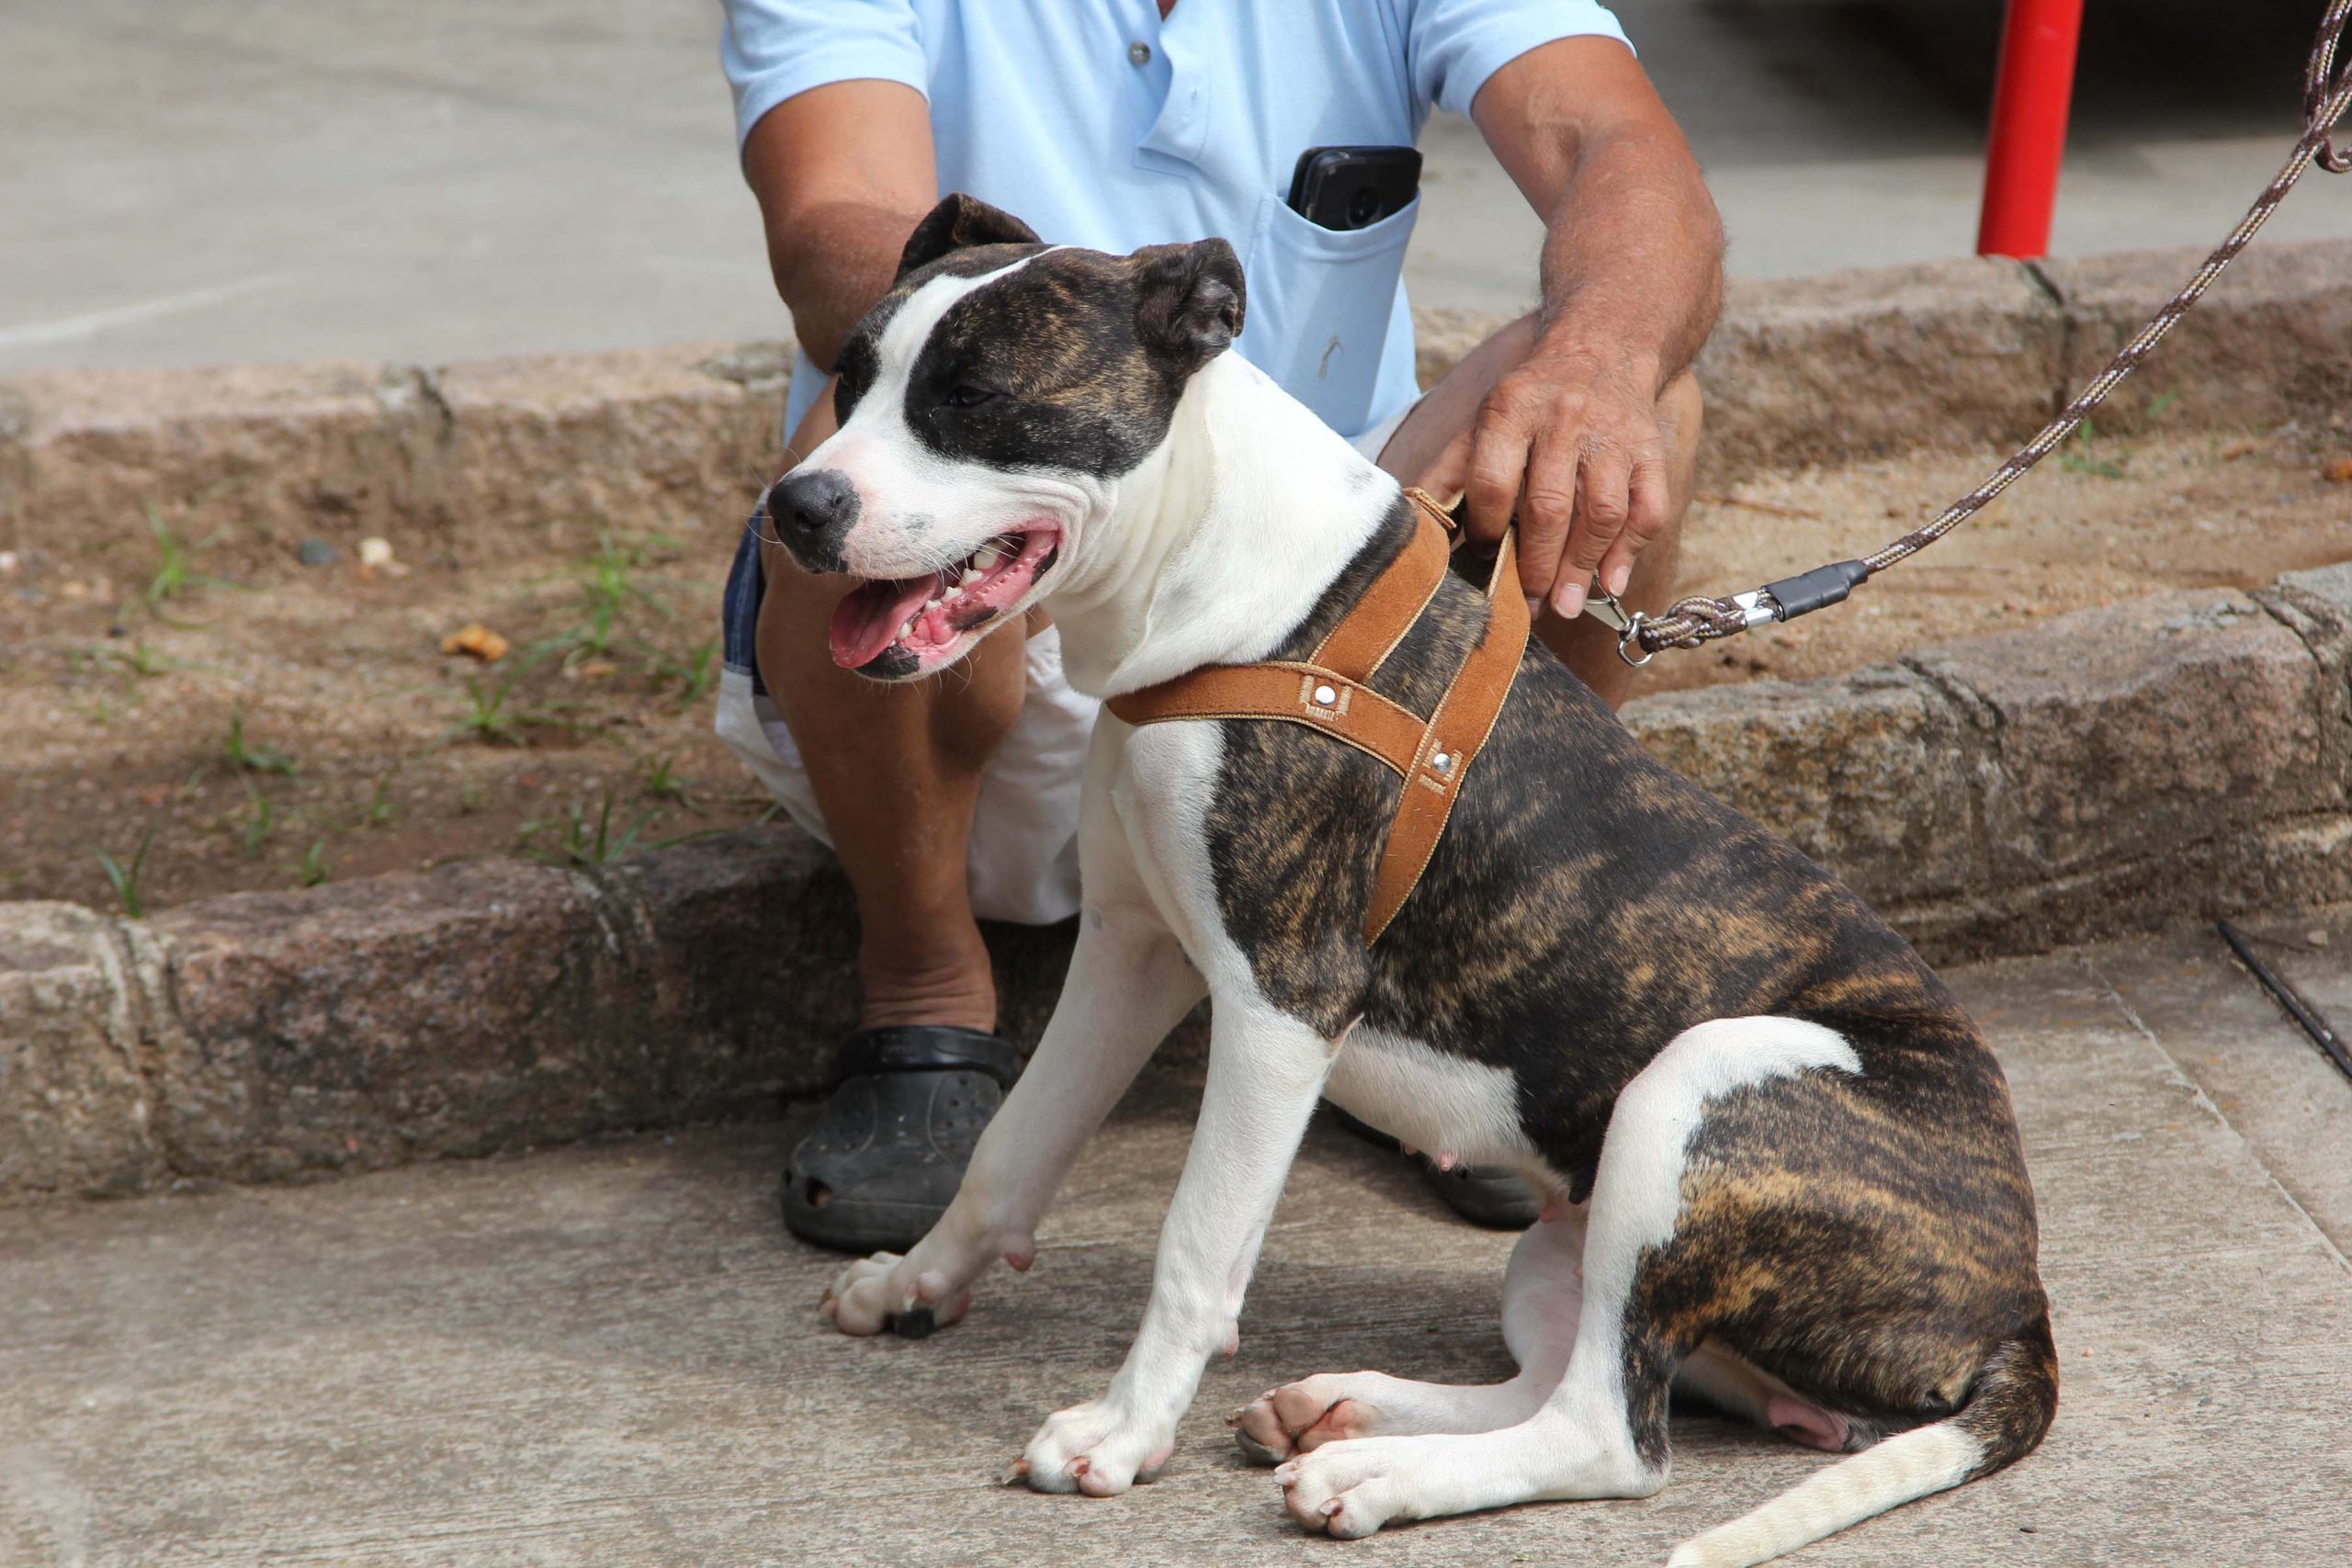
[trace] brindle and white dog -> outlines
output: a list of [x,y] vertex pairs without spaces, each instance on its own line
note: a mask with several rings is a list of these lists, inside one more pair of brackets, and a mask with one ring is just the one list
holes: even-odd
[[[1649,759],[1581,682],[1534,645],[1422,881],[1376,947],[1360,928],[1400,782],[1365,755],[1295,725],[1250,720],[1097,726],[1080,830],[1084,908],[1068,982],[1042,1043],[982,1140],[952,1208],[913,1251],[850,1266],[824,1308],[851,1335],[954,1322],[995,1259],[1029,1266],[1035,1227],[1076,1154],[1163,1036],[1206,991],[1214,1005],[1207,1086],[1138,1337],[1106,1393],[1048,1418],[1014,1469],[1038,1490],[1118,1494],[1163,1465],[1208,1357],[1238,1345],[1237,1318],[1269,1218],[1318,1094],[1413,1145],[1519,1169],[1554,1198],[1510,1259],[1501,1326],[1520,1372],[1496,1386],[1433,1386],[1372,1372],[1318,1375],[1272,1392],[1236,1416],[1243,1448],[1271,1461],[1299,1522],[1350,1538],[1387,1523],[1539,1500],[1641,1496],[1666,1484],[1670,1386],[1849,1457],[1746,1517],[1681,1545],[1673,1564],[1751,1564],[2028,1454],[2052,1420],[2057,1382],[2030,1191],[2003,1075],[1975,1027],[1926,964],[1853,894],[1791,848]],[[1243,321],[1243,276],[1223,241],[1150,247],[1125,257],[1042,244],[1017,219],[950,197],[915,231],[896,283],[841,352],[838,431],[771,490],[773,525],[801,566],[861,578],[831,627],[836,662],[889,682],[933,675],[1034,604],[1049,604],[1075,685],[1108,697],[1211,663],[1303,658],[1405,543],[1415,523],[1396,484],[1227,347]],[[1374,683],[1424,714],[1484,627],[1483,593],[1452,577]]]

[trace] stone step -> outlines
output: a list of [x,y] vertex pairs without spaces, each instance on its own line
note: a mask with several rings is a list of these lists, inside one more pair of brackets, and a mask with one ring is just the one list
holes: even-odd
[[[830,854],[796,831],[778,828],[696,840],[592,873],[492,860],[283,894],[229,895],[130,922],[58,904],[0,905],[0,1194],[126,1194],[175,1182],[280,1180],[755,1113],[824,1086],[833,1044],[854,1022],[855,909]],[[2253,597],[2218,591],[2165,595],[1956,644],[1835,679],[1709,688],[1632,704],[1626,723],[1665,761],[1755,815],[1845,877],[1937,960],[2031,950],[2201,914],[2352,895],[2352,564],[2292,574]],[[1034,1044],[1068,957],[1068,930],[992,931],[1008,1034]]]

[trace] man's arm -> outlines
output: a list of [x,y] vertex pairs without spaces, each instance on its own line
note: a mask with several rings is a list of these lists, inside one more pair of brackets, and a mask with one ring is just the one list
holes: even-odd
[[1537,343],[1527,359],[1498,381],[1473,427],[1441,460],[1434,488],[1465,490],[1473,532],[1497,539],[1518,506],[1521,583],[1567,618],[1578,614],[1596,569],[1609,592],[1622,592],[1636,554],[1668,524],[1667,456],[1655,412],[1661,389],[1690,365],[1712,328],[1721,302],[1723,231],[1714,206],[1683,136],[1630,51],[1611,39],[1559,39],[1524,53],[1488,77],[1471,105],[1472,119],[1546,226]]
[[760,118],[743,143],[743,169],[762,209],[770,262],[778,292],[790,310],[801,347],[814,363],[828,370],[851,328],[888,290],[907,239],[938,197],[928,105],[921,93],[899,82],[854,79],[819,86],[787,98]]

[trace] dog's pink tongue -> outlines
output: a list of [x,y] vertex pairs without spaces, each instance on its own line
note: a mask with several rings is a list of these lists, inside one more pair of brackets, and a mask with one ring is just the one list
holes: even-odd
[[829,627],[830,653],[837,666],[854,671],[874,660],[894,639],[899,628],[930,597],[937,582],[935,574],[909,580],[867,581],[841,599]]

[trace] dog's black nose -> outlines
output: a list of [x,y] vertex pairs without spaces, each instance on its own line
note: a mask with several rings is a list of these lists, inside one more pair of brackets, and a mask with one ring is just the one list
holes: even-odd
[[841,570],[842,544],[860,510],[856,490],[846,475],[836,469],[796,469],[777,480],[768,491],[767,507],[781,541],[804,568],[817,571]]
[[794,533],[809,538],[844,534],[856,518],[859,504],[856,491],[846,475],[836,469],[796,470],[778,480],[770,492],[770,510],[787,538]]

